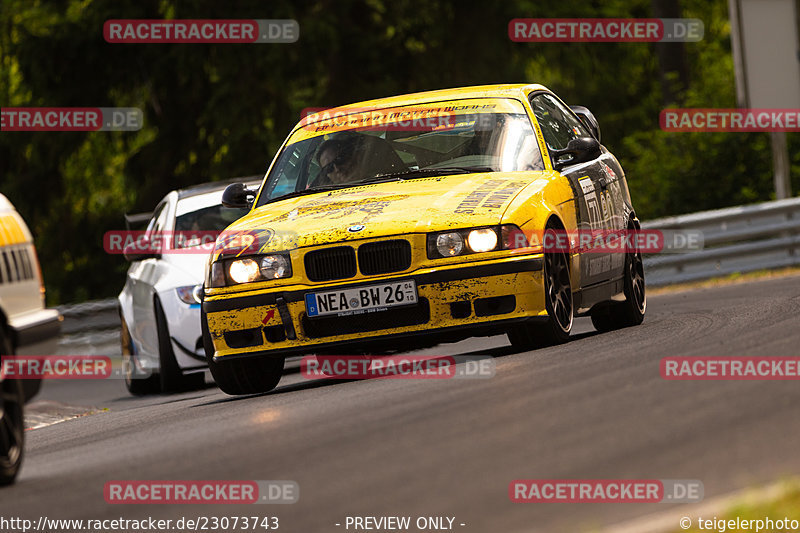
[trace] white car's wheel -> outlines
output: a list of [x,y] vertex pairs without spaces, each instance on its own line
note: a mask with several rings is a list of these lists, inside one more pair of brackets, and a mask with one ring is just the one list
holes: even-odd
[[120,313],[121,327],[120,337],[125,384],[129,392],[134,395],[143,395],[157,393],[160,389],[159,376],[154,374],[146,374],[138,368],[134,359],[134,352],[132,340],[125,320]]
[[205,384],[204,373],[184,375],[176,360],[170,338],[167,320],[159,300],[155,298],[154,303],[160,364],[159,373],[160,384],[162,392],[177,392],[201,388]]

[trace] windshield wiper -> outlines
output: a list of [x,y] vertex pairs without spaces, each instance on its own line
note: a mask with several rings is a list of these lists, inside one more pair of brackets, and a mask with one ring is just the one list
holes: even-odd
[[456,166],[452,167],[423,168],[388,174],[382,174],[358,183],[368,183],[407,179],[411,178],[437,176],[443,176],[455,174],[480,173],[485,172],[496,172],[492,167],[463,167]]
[[353,185],[332,185],[328,186],[323,186],[315,187],[289,193],[267,200],[265,204],[281,200],[288,199],[305,195],[335,190],[352,186]]

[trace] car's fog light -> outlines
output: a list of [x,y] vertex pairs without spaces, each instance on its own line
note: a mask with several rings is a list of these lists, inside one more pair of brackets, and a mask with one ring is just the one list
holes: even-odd
[[494,229],[488,228],[470,230],[467,240],[470,249],[475,252],[485,252],[493,250],[497,247],[498,239],[497,234]]
[[256,281],[259,277],[259,267],[257,262],[249,258],[247,259],[236,260],[231,262],[228,268],[230,279],[236,283],[246,283]]
[[289,258],[284,255],[269,255],[263,257],[260,261],[260,271],[262,276],[267,279],[277,279],[291,276],[291,266]]
[[464,241],[462,236],[459,233],[453,232],[451,233],[447,233],[439,234],[436,239],[436,244],[438,252],[445,257],[450,257],[460,255],[464,248]]

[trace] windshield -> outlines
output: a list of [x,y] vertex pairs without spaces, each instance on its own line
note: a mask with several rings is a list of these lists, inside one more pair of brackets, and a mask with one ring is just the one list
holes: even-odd
[[530,121],[519,101],[508,99],[474,99],[469,101],[440,103],[410,107],[358,112],[336,117],[325,116],[320,120],[310,121],[294,133],[271,170],[258,201],[258,206],[282,197],[390,179],[406,179],[463,172],[521,171],[544,170],[543,162]]

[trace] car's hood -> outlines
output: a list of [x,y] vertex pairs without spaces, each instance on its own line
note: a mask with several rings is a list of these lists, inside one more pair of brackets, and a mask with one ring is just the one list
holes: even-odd
[[521,190],[541,176],[538,172],[511,172],[507,173],[485,173],[425,178],[375,184],[293,198],[268,204],[258,208],[228,228],[229,232],[247,231],[260,232],[262,251],[276,251],[341,241],[402,234],[431,232],[453,228],[498,224],[505,210],[513,199]]

